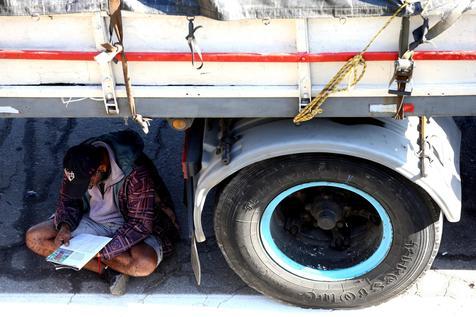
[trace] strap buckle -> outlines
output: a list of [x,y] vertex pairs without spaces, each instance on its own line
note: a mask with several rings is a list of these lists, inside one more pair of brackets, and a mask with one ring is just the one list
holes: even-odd
[[400,58],[395,62],[395,68],[393,77],[390,82],[389,86],[388,93],[401,96],[406,96],[411,95],[413,89],[412,78],[414,66],[414,61],[410,59]]
[[105,43],[100,45],[106,50],[102,52],[95,56],[94,59],[100,64],[104,64],[109,63],[114,60],[117,55],[118,54],[123,51],[123,46],[118,43],[114,44],[114,45],[110,43]]

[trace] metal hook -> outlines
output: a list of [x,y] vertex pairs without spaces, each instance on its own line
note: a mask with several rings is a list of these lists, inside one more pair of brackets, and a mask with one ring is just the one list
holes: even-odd
[[187,41],[191,52],[192,58],[192,65],[195,66],[195,53],[197,53],[201,63],[199,67],[196,68],[200,70],[203,66],[203,59],[202,55],[201,50],[196,41],[194,33],[200,28],[203,26],[199,26],[195,27],[193,22],[195,19],[195,17],[186,17],[189,22],[188,29],[189,33],[188,34],[185,38]]

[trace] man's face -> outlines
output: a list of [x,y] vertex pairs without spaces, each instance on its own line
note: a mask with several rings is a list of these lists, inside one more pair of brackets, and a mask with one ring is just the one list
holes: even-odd
[[91,189],[95,186],[96,186],[101,182],[105,180],[108,176],[102,165],[101,165],[92,176],[91,175],[90,182],[88,188]]

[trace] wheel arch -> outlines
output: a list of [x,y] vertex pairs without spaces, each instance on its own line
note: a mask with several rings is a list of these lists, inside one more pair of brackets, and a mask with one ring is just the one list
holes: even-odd
[[459,175],[459,149],[460,133],[452,119],[447,118],[432,121],[428,126],[429,134],[439,139],[439,151],[447,154],[445,160],[433,160],[427,169],[428,173],[426,177],[420,177],[418,146],[417,117],[400,121],[390,119],[382,119],[377,122],[350,124],[327,119],[314,120],[297,127],[289,120],[280,120],[256,124],[256,120],[248,126],[248,120],[234,128],[239,138],[232,148],[232,159],[229,165],[223,165],[218,155],[204,155],[203,168],[199,175],[195,193],[193,220],[196,240],[200,243],[206,239],[201,222],[203,206],[210,190],[246,167],[259,162],[282,156],[303,154],[318,153],[349,156],[370,161],[394,171],[423,189],[444,214],[449,221],[454,222],[459,221],[461,210],[461,187]]

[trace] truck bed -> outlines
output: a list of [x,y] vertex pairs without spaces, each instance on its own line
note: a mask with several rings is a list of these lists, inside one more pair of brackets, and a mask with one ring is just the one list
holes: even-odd
[[[314,97],[346,61],[360,51],[383,25],[389,17],[291,19],[220,21],[199,17],[194,20],[195,26],[202,25],[195,35],[203,54],[204,66],[199,70],[191,64],[191,55],[185,37],[188,33],[187,17],[124,13],[124,40],[138,112],[148,117],[294,117],[299,110],[303,87],[310,85]],[[99,46],[107,40],[107,19],[104,13],[25,17],[0,17],[3,32],[0,38],[0,117],[96,117],[109,116],[104,108],[100,66],[93,58],[103,49]],[[415,54],[416,67],[414,72],[412,96],[404,100],[410,105],[407,115],[447,116],[476,114],[476,14],[472,11],[467,13],[447,31],[428,44],[420,45]],[[335,94],[324,104],[321,116],[344,117],[391,116],[387,111],[372,111],[370,105],[387,105],[396,103],[396,96],[388,94],[388,86],[393,74],[394,62],[397,58],[401,19],[393,21],[364,56],[367,62],[367,70],[361,82],[352,90]],[[122,78],[121,63],[112,65],[120,111],[119,116],[129,116]],[[421,25],[421,17],[412,17],[410,31]]]

